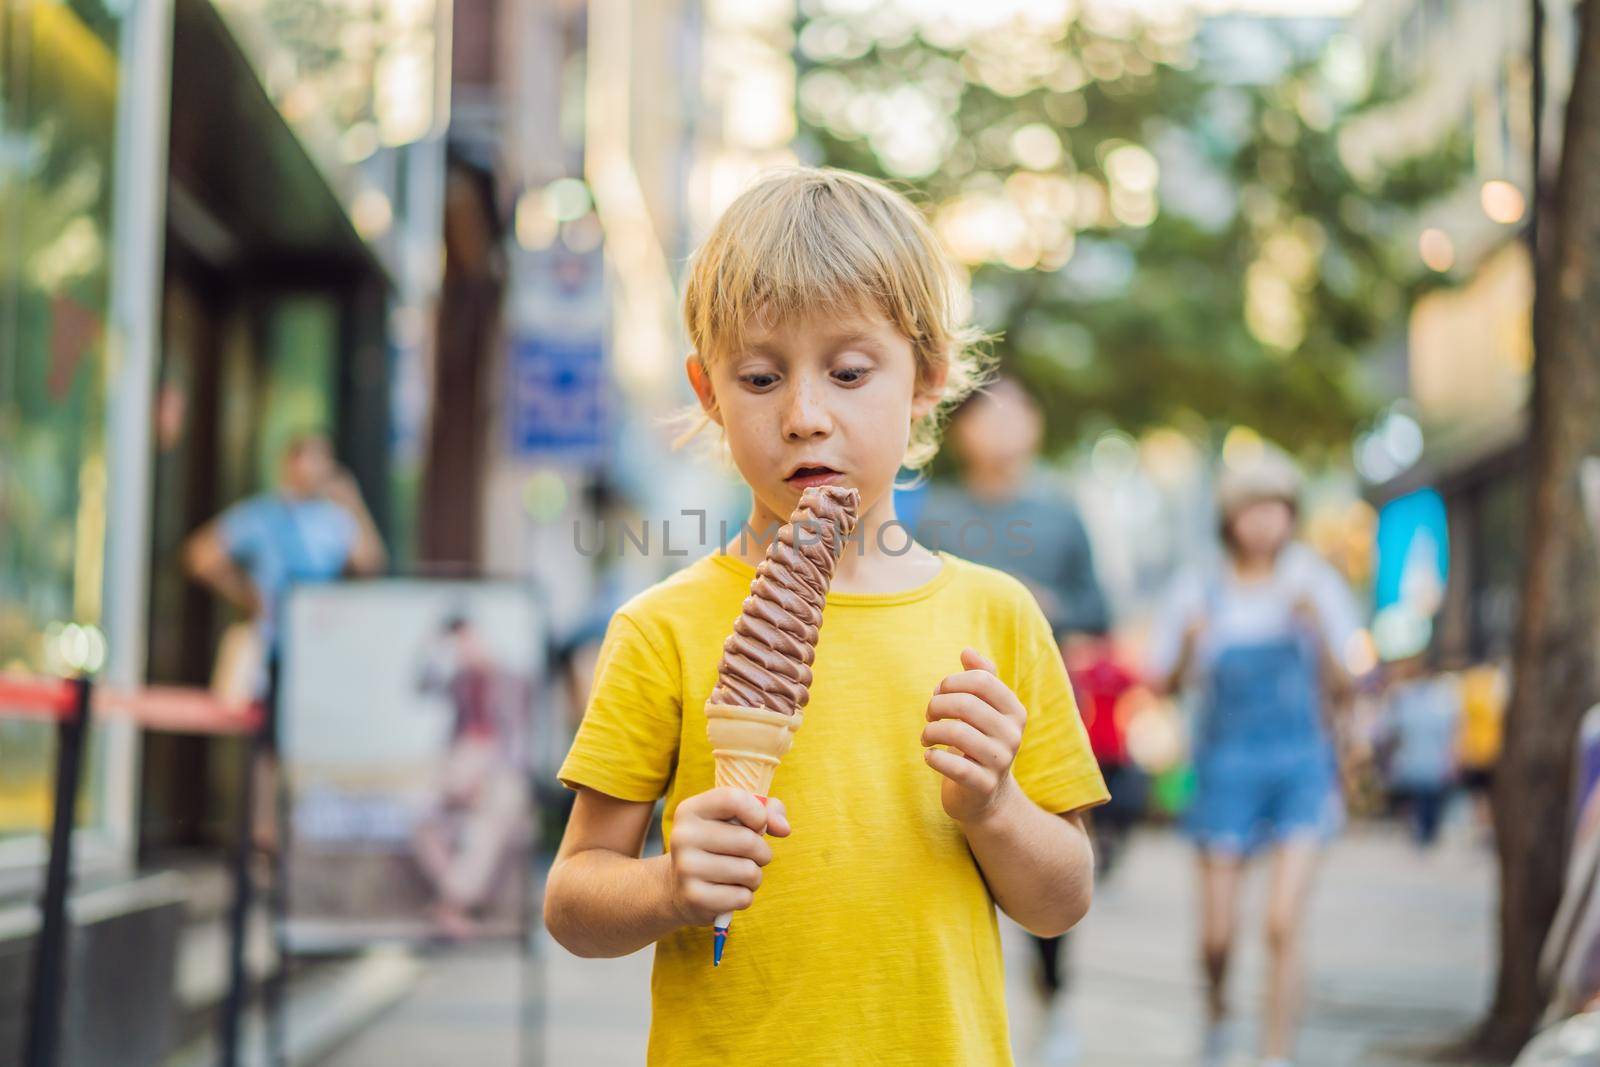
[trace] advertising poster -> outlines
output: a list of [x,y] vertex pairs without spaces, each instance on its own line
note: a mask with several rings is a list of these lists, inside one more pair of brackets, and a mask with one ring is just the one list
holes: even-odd
[[390,580],[302,587],[290,598],[284,644],[281,752],[288,817],[286,848],[288,911],[284,939],[291,952],[316,952],[388,940],[467,942],[518,935],[524,929],[533,820],[530,757],[546,639],[538,605],[527,587],[513,582]]

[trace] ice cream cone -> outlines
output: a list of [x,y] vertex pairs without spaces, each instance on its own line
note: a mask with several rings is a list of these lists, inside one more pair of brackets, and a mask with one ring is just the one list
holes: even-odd
[[789,715],[766,709],[707,703],[707,733],[715,763],[715,782],[718,787],[729,786],[742,789],[759,797],[767,795],[780,760],[789,750],[802,718],[799,714]]
[[[713,752],[716,786],[743,789],[765,802],[780,760],[789,750],[802,719],[800,714],[786,714],[771,710],[708,702],[705,708],[708,738]],[[733,914],[727,912],[714,920],[713,963],[720,965]]]

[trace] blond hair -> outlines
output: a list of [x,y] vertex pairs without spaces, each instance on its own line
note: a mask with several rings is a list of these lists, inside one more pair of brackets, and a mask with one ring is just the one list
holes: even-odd
[[[925,390],[941,368],[946,372],[939,400],[931,412],[913,423],[903,466],[914,471],[925,467],[938,451],[941,425],[948,411],[984,382],[990,364],[983,333],[965,320],[965,279],[954,267],[927,221],[905,196],[881,182],[843,170],[801,167],[767,172],[731,204],[691,260],[684,296],[685,324],[696,355],[703,366],[740,349],[752,322],[781,323],[803,313],[856,311],[864,305],[874,307],[910,341],[916,361],[917,392]],[[710,421],[697,411],[679,443],[690,439]]]

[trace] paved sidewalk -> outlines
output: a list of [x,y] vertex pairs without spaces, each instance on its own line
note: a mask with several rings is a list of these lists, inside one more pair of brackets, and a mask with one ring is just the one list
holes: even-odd
[[[1378,1067],[1414,1063],[1404,1050],[1453,1037],[1470,1024],[1488,997],[1492,967],[1493,862],[1488,852],[1464,839],[1460,828],[1433,854],[1420,855],[1395,831],[1383,827],[1354,829],[1331,850],[1312,906],[1308,1011],[1298,1067]],[[1192,857],[1186,846],[1165,831],[1150,831],[1137,838],[1071,945],[1075,1002],[1086,1067],[1187,1067],[1200,1032],[1200,988],[1195,974]],[[494,1067],[530,1067],[541,1062],[531,1046],[519,1064],[515,1044],[519,998],[516,962],[505,953],[480,952],[431,960],[428,975],[413,996],[330,1061],[333,1067],[420,1067],[464,1063]],[[642,1063],[648,1016],[649,953],[611,961],[577,960],[544,937],[543,1063],[563,1067],[633,1067]],[[1032,952],[1013,926],[1007,929],[1008,988],[1020,1067],[1028,1067],[1039,1014],[1031,976]],[[1261,970],[1260,923],[1245,920],[1235,995],[1247,1041]],[[1265,887],[1254,877],[1243,915],[1250,916]]]
[[[1336,1067],[1414,1063],[1403,1051],[1450,1039],[1469,1027],[1490,995],[1493,960],[1493,859],[1487,851],[1455,835],[1434,854],[1418,854],[1399,833],[1382,826],[1353,829],[1330,850],[1311,905],[1307,1013],[1296,1067]],[[1083,1042],[1082,1063],[1091,1067],[1180,1067],[1191,1063],[1202,1025],[1202,991],[1196,960],[1196,903],[1191,850],[1171,834],[1147,834],[1138,838],[1111,880],[1102,887],[1090,916],[1072,938],[1074,1014]],[[1253,873],[1241,917],[1240,954],[1233,969],[1232,1002],[1240,1019],[1242,1052],[1250,1049],[1264,966],[1259,915],[1265,888],[1264,871]],[[1039,1014],[1022,933],[1012,928],[1007,939],[1008,985],[1019,1064],[1026,1065]]]

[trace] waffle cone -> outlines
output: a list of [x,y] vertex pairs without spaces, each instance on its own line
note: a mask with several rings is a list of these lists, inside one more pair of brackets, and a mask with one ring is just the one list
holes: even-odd
[[772,710],[714,703],[708,703],[705,708],[708,736],[715,764],[715,785],[735,787],[759,796],[768,795],[779,762],[792,746],[794,734],[801,724],[801,714],[788,715]]

